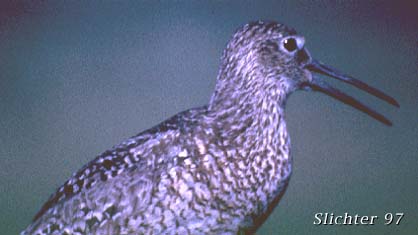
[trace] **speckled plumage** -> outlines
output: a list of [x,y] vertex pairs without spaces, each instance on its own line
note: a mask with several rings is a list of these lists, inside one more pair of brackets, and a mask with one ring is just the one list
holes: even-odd
[[[321,90],[309,85],[314,81],[311,71],[312,60],[304,45],[304,39],[292,29],[278,23],[257,21],[243,26],[233,36],[223,54],[215,90],[208,106],[188,110],[178,114],[160,124],[129,139],[98,156],[75,174],[51,196],[35,217],[33,223],[21,234],[235,234],[239,232],[252,233],[259,227],[280,199],[286,188],[291,174],[290,140],[286,128],[284,110],[287,97],[297,89]],[[293,44],[285,44],[289,38]]]

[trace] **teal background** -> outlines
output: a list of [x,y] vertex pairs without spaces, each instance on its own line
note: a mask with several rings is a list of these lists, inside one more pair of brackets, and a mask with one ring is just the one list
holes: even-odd
[[[294,169],[288,190],[277,209],[257,234],[418,234],[418,27],[418,9],[412,1],[266,1],[189,2],[113,1],[83,3],[56,1],[0,1],[0,211],[0,234],[16,234],[28,225],[36,212],[47,199],[71,174],[100,153],[127,138],[185,109],[206,104],[214,88],[221,52],[235,29],[251,20],[262,19],[277,20],[293,27],[306,38],[306,46],[314,57],[362,80],[390,94],[399,101],[401,108],[397,109],[369,95],[328,78],[330,82],[388,116],[394,123],[394,127],[387,127],[364,114],[320,93],[298,92],[292,95],[287,105],[287,119],[293,147]],[[319,212],[376,215],[380,217],[375,226],[313,226],[314,214]],[[387,212],[401,212],[406,213],[400,225],[384,226],[383,215]]]

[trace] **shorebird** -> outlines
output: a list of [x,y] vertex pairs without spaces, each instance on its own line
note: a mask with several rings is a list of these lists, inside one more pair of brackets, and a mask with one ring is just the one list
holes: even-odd
[[290,94],[297,90],[310,90],[322,92],[362,111],[386,125],[392,125],[387,118],[348,95],[328,85],[320,75],[325,75],[355,86],[395,106],[399,106],[395,99],[368,85],[312,58],[305,46],[305,39],[293,29],[281,23],[257,21],[245,25],[236,31],[224,50],[214,92],[208,105],[183,111],[154,127],[130,138],[98,156],[79,170],[54,193],[35,216],[32,222],[22,234],[253,234],[261,225],[279,202],[287,187],[292,171],[292,159],[290,153],[290,141],[285,122],[285,111],[286,101]]

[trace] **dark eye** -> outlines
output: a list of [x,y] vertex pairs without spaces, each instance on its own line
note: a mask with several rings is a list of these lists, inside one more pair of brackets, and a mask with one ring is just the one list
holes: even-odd
[[287,51],[292,52],[296,50],[297,48],[297,44],[295,39],[293,38],[288,38],[284,40],[283,45],[284,47]]

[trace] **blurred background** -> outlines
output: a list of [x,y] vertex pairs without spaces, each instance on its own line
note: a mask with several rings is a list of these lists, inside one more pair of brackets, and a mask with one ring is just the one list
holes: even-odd
[[[417,234],[418,227],[418,13],[412,1],[228,1],[224,2],[160,1],[92,1],[87,3],[56,1],[0,1],[0,212],[0,234],[16,234],[26,227],[44,202],[70,175],[103,151],[185,109],[207,104],[214,87],[221,53],[229,38],[238,27],[252,20],[267,19],[279,21],[293,27],[306,38],[306,46],[314,57],[396,97],[401,107],[397,109],[365,93],[327,78],[333,84],[389,117],[394,123],[393,127],[387,127],[356,110],[320,93],[298,92],[292,95],[287,106],[287,119],[293,147],[294,169],[288,190],[277,208],[257,234]],[[380,216],[375,226],[313,226],[315,212],[341,214],[345,213]],[[399,225],[384,226],[384,214],[388,212],[403,212],[405,216]]]

